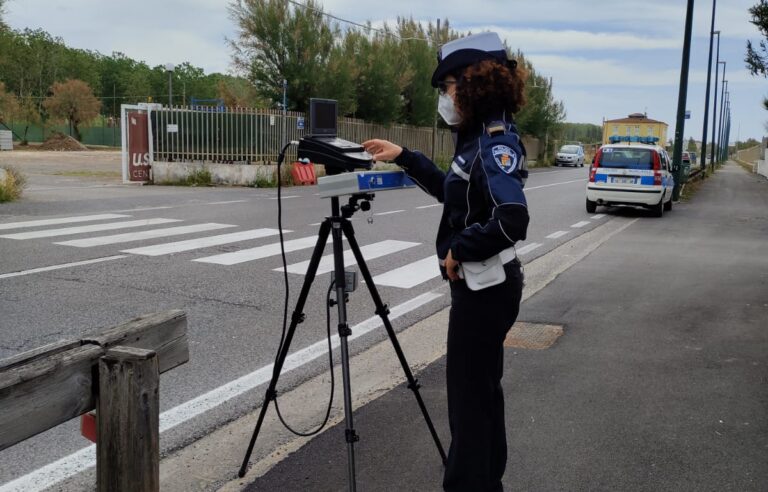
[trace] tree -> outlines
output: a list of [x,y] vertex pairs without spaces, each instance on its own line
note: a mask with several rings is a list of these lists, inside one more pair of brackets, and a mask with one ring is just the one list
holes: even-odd
[[0,31],[7,30],[8,28],[7,24],[4,21],[4,16],[5,12],[4,7],[6,0],[0,0]]
[[290,109],[302,111],[307,110],[309,98],[317,94],[318,80],[322,75],[335,42],[340,35],[338,26],[329,22],[322,12],[322,6],[314,0],[308,0],[301,9],[283,0],[234,0],[228,8],[238,27],[238,39],[229,41],[234,51],[233,60],[235,65],[255,87],[261,97],[276,102],[282,101],[283,79],[288,83],[288,101]]
[[697,152],[698,148],[696,142],[693,137],[690,137],[687,145],[687,149],[685,149],[689,152]]
[[6,91],[4,82],[0,82],[0,124],[4,124],[18,114],[19,107],[15,97]]
[[[759,42],[759,49],[755,47],[749,39],[747,42],[747,51],[745,59],[746,64],[752,75],[760,75],[764,77],[768,77],[768,46],[765,39]],[[768,0],[761,0],[748,10],[751,15],[750,22],[756,26],[764,38],[768,38]]]
[[61,83],[54,83],[52,87],[52,95],[44,100],[43,105],[53,118],[67,121],[71,125],[75,137],[78,141],[82,140],[78,125],[89,122],[98,116],[101,105],[100,101],[96,98],[88,84],[80,80],[72,79]]
[[527,60],[522,52],[518,51],[514,58],[518,61],[518,69],[522,68],[527,74],[525,90],[526,104],[516,116],[517,125],[522,134],[531,135],[540,139],[547,140],[556,135],[560,130],[560,126],[566,116],[563,102],[555,100],[552,91],[552,85],[549,79],[541,75],[537,74],[531,62]]

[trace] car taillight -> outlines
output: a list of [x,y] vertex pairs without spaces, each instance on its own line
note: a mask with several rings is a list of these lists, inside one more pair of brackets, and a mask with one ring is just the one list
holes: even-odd
[[653,158],[654,181],[654,185],[662,185],[661,162],[661,157],[657,152],[653,152],[654,160]]
[[597,169],[599,166],[601,156],[602,152],[601,150],[598,150],[595,155],[594,160],[590,168],[589,179],[590,184],[595,182],[595,177]]

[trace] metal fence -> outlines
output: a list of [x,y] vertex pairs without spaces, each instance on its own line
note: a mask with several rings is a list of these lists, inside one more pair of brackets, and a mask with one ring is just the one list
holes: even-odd
[[[299,140],[306,132],[303,121],[309,122],[304,113],[294,112],[283,113],[277,110],[244,108],[226,108],[222,111],[215,108],[185,107],[164,107],[150,112],[153,157],[155,161],[209,162],[268,164],[276,162],[282,145],[289,140]],[[434,138],[435,146],[435,158],[439,160],[449,159],[453,155],[454,145],[449,130],[403,125],[384,126],[350,118],[338,118],[338,137],[358,143],[373,138],[383,138],[431,156]],[[288,160],[296,158],[295,149],[290,149],[287,155]]]
[[[86,145],[117,147],[121,147],[121,131],[119,118],[100,117],[98,121],[92,124],[79,127],[82,138],[82,143]],[[11,120],[0,126],[0,129],[4,126],[13,132],[15,141],[25,137],[29,142],[42,143],[54,133],[62,133],[73,137],[73,133],[69,125],[63,124],[50,125],[30,124],[23,121]]]

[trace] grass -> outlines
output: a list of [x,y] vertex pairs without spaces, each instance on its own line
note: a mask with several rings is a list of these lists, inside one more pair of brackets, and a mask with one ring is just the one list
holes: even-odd
[[211,184],[212,180],[212,175],[208,169],[202,168],[204,169],[197,169],[193,171],[187,176],[185,184],[188,186],[207,186]]
[[0,182],[0,203],[12,201],[18,199],[21,195],[23,190],[26,185],[26,177],[13,167],[11,166],[0,166],[0,167],[6,171],[6,179],[4,183]]

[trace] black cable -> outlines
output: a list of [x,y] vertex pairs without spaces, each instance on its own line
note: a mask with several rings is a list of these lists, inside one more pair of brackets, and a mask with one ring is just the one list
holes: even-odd
[[278,417],[283,426],[295,435],[303,437],[309,437],[318,434],[328,423],[332,407],[335,388],[335,380],[333,366],[333,353],[331,341],[330,314],[330,296],[336,281],[332,281],[328,289],[326,300],[327,339],[328,343],[329,364],[331,381],[330,394],[329,400],[325,416],[322,423],[314,430],[306,432],[301,432],[294,429],[285,421],[280,411],[277,399],[275,397],[275,406]]
[[[287,269],[287,262],[284,245],[284,238],[282,224],[282,211],[281,192],[282,188],[281,169],[285,156],[285,152],[290,145],[297,145],[297,142],[292,141],[285,144],[279,154],[277,164],[277,186],[278,222],[279,238],[284,277],[284,308],[281,337],[275,359],[275,368],[277,365],[279,354],[282,352],[287,332],[287,323],[289,300],[289,281]],[[330,294],[336,281],[333,281],[329,287],[326,300],[327,333],[329,357],[329,364],[331,376],[331,388],[329,401],[327,411],[324,420],[317,429],[306,433],[294,430],[284,419],[280,411],[276,394],[274,398],[275,408],[280,421],[286,429],[298,436],[307,437],[317,434],[324,428],[328,421],[332,407],[335,385],[330,327]]]

